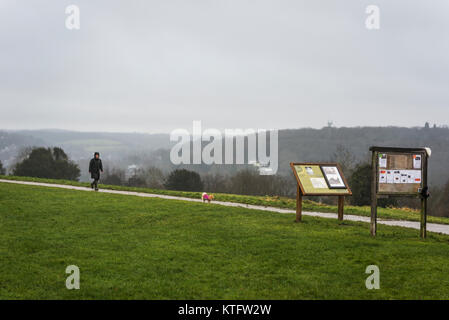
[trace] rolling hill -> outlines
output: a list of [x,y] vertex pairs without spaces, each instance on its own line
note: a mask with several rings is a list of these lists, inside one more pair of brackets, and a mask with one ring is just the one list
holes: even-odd
[[[441,186],[447,183],[449,179],[449,173],[446,169],[449,158],[449,127],[420,127],[409,128],[403,127],[358,127],[344,128],[327,127],[320,129],[305,128],[299,129],[288,129],[279,131],[279,168],[278,173],[285,176],[291,176],[290,162],[317,161],[333,161],[344,162],[349,160],[355,163],[369,160],[369,147],[375,145],[405,147],[431,147],[433,152],[429,165],[430,186]],[[13,158],[22,147],[31,146],[60,146],[69,154],[70,158],[79,163],[83,173],[82,180],[86,180],[85,167],[93,151],[100,151],[108,166],[125,168],[129,165],[134,164],[144,167],[153,166],[169,171],[177,167],[170,162],[170,149],[174,142],[170,142],[168,134],[120,133],[92,132],[78,132],[62,130],[19,130],[15,131],[0,131],[0,160],[7,166],[13,164]],[[181,165],[185,168],[203,173],[216,172],[231,174],[245,166],[239,165],[203,165]],[[342,150],[347,151],[351,159],[342,159]]]

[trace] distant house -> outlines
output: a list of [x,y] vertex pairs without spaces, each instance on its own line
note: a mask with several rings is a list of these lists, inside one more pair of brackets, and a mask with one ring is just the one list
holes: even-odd
[[127,167],[126,175],[126,179],[130,179],[128,178],[135,176],[137,172],[137,171],[139,168],[137,165],[133,164]]

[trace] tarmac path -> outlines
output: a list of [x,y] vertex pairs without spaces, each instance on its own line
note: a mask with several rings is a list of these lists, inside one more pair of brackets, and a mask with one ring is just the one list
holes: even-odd
[[[134,196],[188,201],[193,202],[202,202],[202,200],[198,199],[174,196],[137,192],[101,189],[97,192],[104,193],[117,194]],[[232,207],[237,207],[288,214],[296,214],[295,210],[261,206],[244,204],[231,202],[218,201],[214,201],[210,204],[221,205]],[[8,183],[58,188],[83,191],[93,192],[91,188],[67,185],[34,182],[10,180],[0,179],[0,183]],[[420,223],[418,222],[402,220],[387,220],[378,218],[377,223],[379,224],[409,228],[420,230]],[[427,223],[427,231],[449,235],[449,225],[431,223]],[[337,214],[331,213],[311,212],[303,211],[303,215],[316,217],[337,219]],[[370,217],[344,214],[344,220],[363,222],[370,223]]]

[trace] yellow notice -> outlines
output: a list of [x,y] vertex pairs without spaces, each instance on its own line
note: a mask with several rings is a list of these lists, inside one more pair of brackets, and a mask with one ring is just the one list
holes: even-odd
[[329,189],[320,167],[319,165],[295,165],[294,167],[299,178],[302,186],[306,194],[329,194],[331,195],[337,193],[349,193],[348,189]]

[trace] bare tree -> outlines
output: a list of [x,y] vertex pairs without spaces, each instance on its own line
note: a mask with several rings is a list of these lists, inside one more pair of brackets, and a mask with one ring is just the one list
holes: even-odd
[[346,147],[344,145],[340,144],[336,146],[336,148],[335,152],[331,155],[330,160],[331,162],[335,162],[339,163],[343,171],[343,174],[347,177],[351,176],[352,173],[356,165],[356,159],[352,152]]

